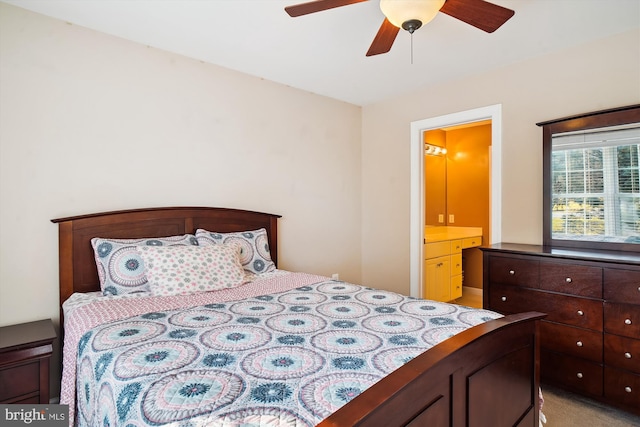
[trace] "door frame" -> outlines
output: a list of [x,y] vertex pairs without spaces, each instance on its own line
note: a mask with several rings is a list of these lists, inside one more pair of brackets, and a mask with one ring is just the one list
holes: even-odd
[[501,231],[502,193],[501,189],[502,155],[502,104],[497,104],[469,110],[411,122],[410,161],[411,169],[410,202],[410,295],[416,297],[422,297],[422,286],[423,278],[425,206],[424,180],[424,154],[423,135],[425,131],[486,120],[491,120],[490,181],[490,221],[491,227],[490,242],[482,242],[486,244],[501,242]]

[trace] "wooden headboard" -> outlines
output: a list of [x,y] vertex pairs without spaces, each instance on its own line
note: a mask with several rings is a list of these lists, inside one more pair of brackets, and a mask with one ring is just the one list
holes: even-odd
[[198,228],[219,232],[235,232],[266,228],[272,260],[277,264],[277,220],[280,215],[233,209],[206,207],[168,207],[117,211],[55,219],[51,221],[59,225],[59,264],[60,306],[75,292],[84,292],[99,291],[100,287],[93,249],[90,242],[93,237],[112,238],[143,238],[162,237],[186,234],[194,234]]

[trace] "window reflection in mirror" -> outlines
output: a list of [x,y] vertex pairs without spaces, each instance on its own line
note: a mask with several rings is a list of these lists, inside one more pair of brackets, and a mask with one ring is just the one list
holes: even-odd
[[602,112],[540,124],[544,130],[544,199],[544,245],[640,251],[640,107],[626,107],[618,110]]
[[615,127],[559,134],[552,135],[552,159],[551,163],[552,185],[552,239],[587,240],[606,242],[625,242],[640,243],[640,187],[638,162],[640,145],[640,124],[629,127]]

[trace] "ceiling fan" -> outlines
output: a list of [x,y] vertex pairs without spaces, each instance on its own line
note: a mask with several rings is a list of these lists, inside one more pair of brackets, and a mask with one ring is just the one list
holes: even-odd
[[[494,32],[515,14],[513,10],[482,0],[380,0],[380,6],[385,18],[366,55],[370,56],[387,53],[391,48],[401,27],[411,33],[433,19],[438,12],[442,12],[484,31],[490,33]],[[365,1],[368,0],[316,0],[308,2],[285,7],[285,11],[292,17],[296,17]]]

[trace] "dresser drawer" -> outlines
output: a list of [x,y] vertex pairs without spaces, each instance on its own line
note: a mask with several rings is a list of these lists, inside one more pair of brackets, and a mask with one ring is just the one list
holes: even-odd
[[604,319],[605,331],[611,333],[628,337],[635,338],[640,337],[640,306],[628,304],[613,303],[605,302],[604,305]]
[[593,361],[593,362],[602,363],[602,351],[603,347],[602,340],[602,333],[600,332],[554,323],[543,321],[540,324],[540,344],[542,348],[569,355],[574,356]]
[[547,290],[569,294],[589,297],[594,298],[602,298],[603,269],[599,267],[550,262],[540,262],[540,288]]
[[538,295],[535,291],[507,285],[492,285],[490,289],[489,304],[488,309],[499,312],[503,314],[510,314],[529,311],[536,311],[533,307],[537,306],[537,299]]
[[511,286],[497,285],[492,285],[490,291],[490,309],[504,313],[514,313],[526,311],[539,311],[548,315],[546,320],[592,330],[603,331],[602,315],[603,316],[602,301],[519,288]]
[[9,366],[0,368],[0,384],[4,385],[0,389],[0,402],[8,401],[27,394],[34,393],[37,395],[40,388],[40,360],[35,360],[27,363]]
[[607,301],[628,303],[640,305],[640,271],[634,270],[604,268],[604,297]]
[[526,259],[496,256],[489,257],[489,279],[491,283],[510,285],[533,288],[539,288],[539,261],[531,259]]
[[542,350],[540,354],[540,369],[542,379],[551,383],[560,384],[564,387],[567,387],[579,392],[589,394],[595,396],[601,396],[603,393],[603,367],[599,364],[574,357],[564,355],[548,351]]
[[633,339],[604,333],[604,360],[605,364],[611,366],[631,371],[640,374],[640,339]]
[[637,413],[639,413],[638,408],[640,408],[640,375],[608,367],[605,367],[604,390],[604,394],[606,398],[633,409]]
[[603,331],[603,323],[602,319],[603,311],[602,302],[597,300],[592,300],[584,298],[541,292],[538,301],[536,310],[548,313],[546,320],[598,331]]
[[39,394],[34,394],[27,397],[25,397],[19,400],[13,401],[13,400],[9,403],[11,404],[38,404],[42,403],[40,401]]

